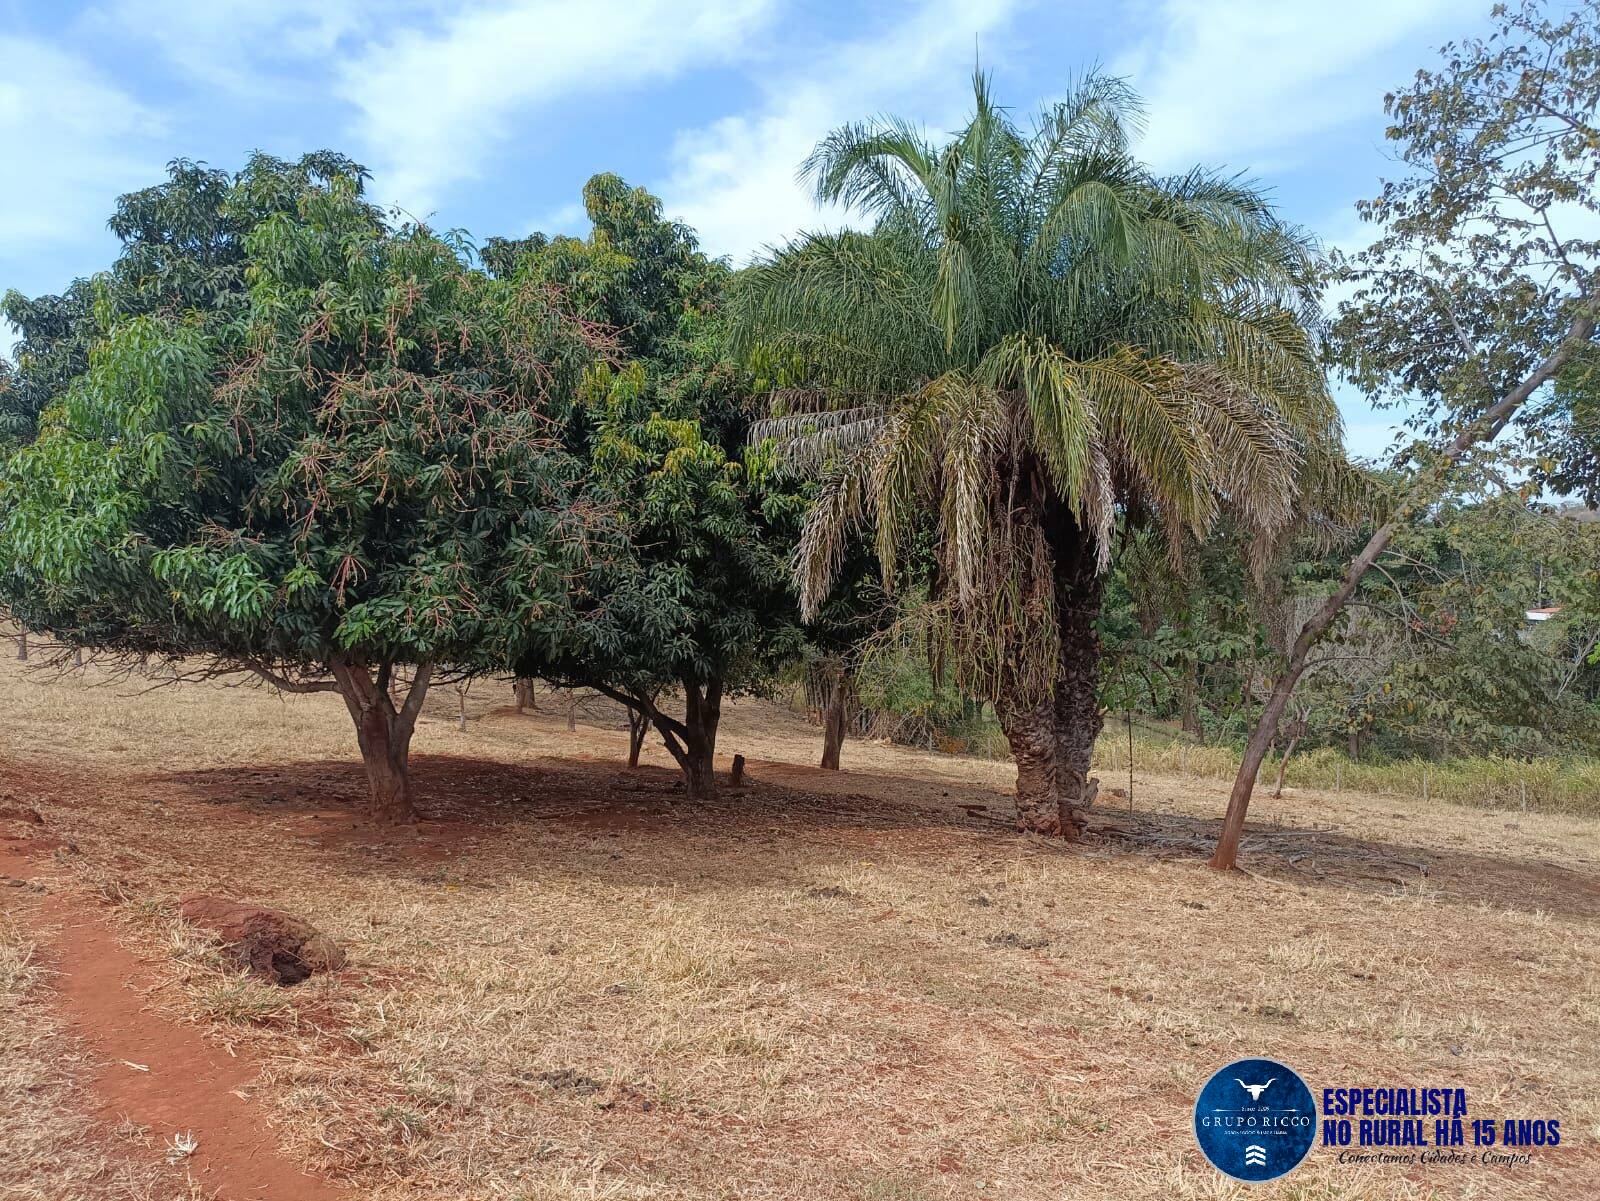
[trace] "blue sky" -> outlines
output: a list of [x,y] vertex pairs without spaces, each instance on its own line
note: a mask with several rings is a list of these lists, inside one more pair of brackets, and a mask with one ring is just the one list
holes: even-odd
[[[35,295],[106,265],[116,248],[104,225],[117,194],[159,180],[165,162],[180,155],[235,169],[252,148],[286,156],[321,147],[340,149],[373,169],[375,199],[476,236],[582,231],[579,189],[591,173],[609,169],[662,195],[670,212],[696,226],[709,250],[741,261],[802,229],[840,224],[841,214],[818,212],[793,180],[797,163],[835,124],[889,110],[943,131],[960,123],[975,58],[992,74],[999,98],[1024,114],[1060,92],[1071,76],[1094,64],[1129,78],[1149,105],[1142,154],[1162,169],[1204,164],[1246,173],[1270,188],[1284,212],[1333,245],[1357,245],[1363,236],[1353,208],[1392,166],[1383,143],[1382,95],[1431,61],[1438,44],[1482,29],[1489,0],[1152,0],[1034,3],[1017,0],[915,0],[866,6],[823,0],[588,1],[508,0],[105,0],[94,4],[0,0],[0,157],[9,179],[0,192],[0,285]],[[1344,394],[1349,443],[1357,453],[1376,454],[1386,445],[1392,418]]]

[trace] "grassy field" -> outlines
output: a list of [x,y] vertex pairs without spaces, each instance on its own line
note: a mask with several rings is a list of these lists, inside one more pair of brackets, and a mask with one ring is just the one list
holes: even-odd
[[[437,690],[418,730],[416,781],[426,820],[414,831],[376,831],[358,818],[362,783],[339,699],[200,687],[146,694],[96,675],[46,678],[0,667],[0,805],[37,807],[44,827],[5,826],[22,846],[49,833],[33,886],[2,889],[0,1196],[155,1200],[187,1195],[186,1164],[163,1151],[175,1131],[114,1121],[94,1099],[93,1058],[58,1011],[50,905],[85,905],[148,970],[137,1004],[254,1067],[247,1097],[288,1157],[363,1198],[942,1200],[948,1198],[1570,1198],[1600,1194],[1600,820],[1577,813],[1507,813],[1400,797],[1301,789],[1256,803],[1240,876],[1202,867],[1226,781],[1136,764],[1134,796],[1104,802],[1082,848],[1021,839],[1004,830],[1006,764],[849,743],[842,774],[814,770],[818,734],[780,706],[734,704],[718,746],[750,758],[750,788],[689,804],[656,746],[637,773],[624,769],[625,734],[605,708],[517,715],[505,689],[475,685],[461,731],[451,690]],[[1521,1168],[1358,1168],[1320,1147],[1284,1181],[1246,1190],[1207,1166],[1189,1133],[1194,1093],[1216,1067],[1252,1053],[1284,1059],[1312,1084],[1462,1085],[1476,1116],[1558,1116],[1566,1138]],[[299,913],[344,943],[351,966],[284,991],[233,975],[173,910],[189,890],[222,892]]]
[[[1358,761],[1332,745],[1300,750],[1291,757],[1285,776],[1285,787],[1337,792],[1347,789],[1374,796],[1434,799],[1519,812],[1574,813],[1600,817],[1600,760],[1580,755],[1523,759],[1501,756],[1460,756],[1439,760],[1369,756]],[[1242,757],[1235,746],[1203,744],[1180,731],[1176,723],[1155,724],[1137,715],[1133,721],[1133,746],[1130,752],[1124,716],[1110,713],[1095,748],[1095,769],[1107,776],[1125,778],[1131,757],[1135,771],[1232,782]],[[1009,762],[1009,747],[991,711],[986,710],[982,723],[946,740],[961,752]],[[1259,778],[1270,789],[1275,781],[1280,758],[1269,754]],[[801,711],[804,701],[791,698],[790,708]]]
[[[1437,800],[1516,812],[1567,813],[1600,817],[1600,761],[1588,757],[1519,759],[1487,756],[1457,757],[1435,762],[1416,758],[1355,760],[1333,747],[1320,747],[1291,756],[1285,775],[1285,787],[1332,792],[1347,790],[1374,796]],[[1145,734],[1135,725],[1134,768],[1232,783],[1239,764],[1239,754],[1229,747],[1197,745],[1182,738]],[[1113,775],[1126,772],[1129,756],[1123,725],[1112,716],[1097,745],[1097,770]],[[1270,791],[1276,778],[1279,759],[1273,755],[1263,766],[1259,780]]]

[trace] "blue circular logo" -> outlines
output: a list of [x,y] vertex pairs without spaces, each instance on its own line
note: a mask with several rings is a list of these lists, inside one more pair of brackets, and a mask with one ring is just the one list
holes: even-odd
[[1317,1114],[1313,1094],[1298,1074],[1287,1066],[1268,1058],[1239,1059],[1216,1072],[1206,1083],[1196,1100],[1194,1125],[1197,1142],[1209,1162],[1224,1174],[1247,1183],[1268,1181],[1288,1173],[1303,1160],[1316,1138]]

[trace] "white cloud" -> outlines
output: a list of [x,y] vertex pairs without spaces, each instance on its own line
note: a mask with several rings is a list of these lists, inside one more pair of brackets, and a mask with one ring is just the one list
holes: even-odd
[[9,184],[0,190],[0,263],[36,255],[42,244],[82,241],[86,230],[102,231],[117,194],[160,171],[160,158],[148,148],[161,127],[161,119],[106,79],[82,58],[37,39],[0,35],[0,137],[0,162],[7,164]]
[[869,39],[820,52],[792,55],[762,74],[763,105],[753,113],[726,116],[704,126],[680,132],[673,151],[673,165],[661,188],[668,210],[698,229],[709,251],[743,260],[765,246],[802,230],[840,221],[841,214],[821,214],[804,188],[795,181],[796,170],[818,141],[836,125],[887,110],[953,128],[971,103],[966,83],[983,35],[1000,29],[1016,7],[1010,0],[933,0],[888,30]]
[[1294,3],[1283,0],[1164,0],[1140,25],[1157,31],[1110,64],[1113,72],[1127,76],[1149,104],[1149,129],[1139,151],[1159,168],[1176,169],[1220,159],[1259,170],[1292,156],[1298,159],[1318,153],[1317,135],[1364,116],[1380,117],[1383,92],[1405,79],[1382,54],[1448,19],[1461,23],[1460,0],[1344,0],[1335,4]]
[[588,230],[587,211],[582,203],[570,202],[547,212],[527,224],[523,236],[537,231],[551,236],[562,235],[583,236]]
[[85,30],[115,27],[128,36],[148,40],[175,65],[202,82],[245,96],[268,98],[283,86],[268,64],[321,60],[334,53],[342,39],[355,37],[381,19],[392,22],[426,7],[426,0],[409,0],[404,4],[385,4],[374,0],[202,0],[106,0],[83,21]]
[[424,217],[450,187],[488,172],[495,152],[523,127],[525,137],[537,137],[538,110],[556,100],[653,85],[689,69],[703,69],[738,57],[771,15],[771,0],[744,0],[688,6],[664,0],[603,0],[583,5],[541,0],[460,12],[432,29],[405,28],[367,46],[340,71],[336,92],[358,108],[357,130],[366,156],[377,173],[376,193]]

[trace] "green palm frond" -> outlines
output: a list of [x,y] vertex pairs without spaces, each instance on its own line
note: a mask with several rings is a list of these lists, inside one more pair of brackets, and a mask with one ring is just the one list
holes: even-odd
[[1055,486],[1073,507],[1083,512],[1089,495],[1099,488],[1092,449],[1099,436],[1098,416],[1085,393],[1079,373],[1080,367],[1043,339],[1031,334],[1013,334],[1001,340],[980,363],[980,376],[989,388],[1021,394],[1031,423],[1033,447],[1045,463]]
[[[809,607],[821,602],[843,555],[840,539],[871,528],[886,575],[895,573],[910,540],[930,537],[936,571],[929,600],[945,645],[971,680],[994,680],[1001,669],[1042,680],[1051,647],[1051,545],[1079,547],[1105,568],[1118,528],[1147,522],[1173,557],[1228,509],[1266,546],[1318,504],[1315,490],[1356,487],[1342,472],[1338,415],[1321,370],[1315,243],[1279,217],[1252,183],[1203,171],[1158,178],[1133,159],[1128,148],[1143,115],[1123,81],[1091,73],[1024,131],[994,99],[987,78],[975,76],[973,117],[942,146],[908,123],[888,118],[841,128],[820,143],[802,169],[819,199],[848,206],[872,222],[869,232],[807,236],[743,272],[734,300],[737,345],[791,365],[820,403],[756,425],[754,436],[780,441],[795,470],[812,474],[831,463],[795,566]],[[1045,531],[1064,511],[1079,533],[1069,539]]]
[[922,219],[932,173],[937,169],[937,154],[920,133],[907,122],[890,118],[875,123],[846,125],[830,133],[806,159],[799,172],[800,179],[810,182],[819,203],[840,205],[879,218],[914,223]]

